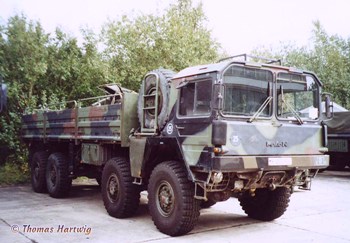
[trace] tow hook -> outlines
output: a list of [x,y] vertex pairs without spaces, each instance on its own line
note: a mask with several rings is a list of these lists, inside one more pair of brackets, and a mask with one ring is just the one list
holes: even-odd
[[270,183],[268,187],[270,191],[274,191],[276,189],[276,185],[272,183],[271,184]]

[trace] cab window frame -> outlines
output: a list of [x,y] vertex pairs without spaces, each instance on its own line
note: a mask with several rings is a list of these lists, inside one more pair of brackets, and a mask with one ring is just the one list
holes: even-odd
[[[191,80],[185,85],[179,88],[179,96],[177,108],[177,116],[179,119],[184,118],[194,118],[207,117],[211,116],[213,108],[212,107],[213,86],[214,84],[212,76],[211,77],[203,78],[199,79]],[[205,90],[201,93],[199,89],[203,87],[198,85],[205,83],[204,82],[210,83],[210,89]],[[184,92],[186,92],[188,97],[184,97]],[[202,99],[206,98],[207,100]],[[207,93],[204,92],[207,91]]]
[[[227,111],[225,113],[226,103],[225,105],[226,99],[226,95],[228,95],[227,89],[230,84],[225,82],[225,75],[229,69],[236,67],[240,68],[245,69],[249,72],[254,70],[267,72],[265,73],[269,75],[270,75],[269,80],[259,80],[261,81],[265,81],[268,83],[266,89],[268,93],[268,94],[265,99],[270,96],[273,97],[273,98],[270,103],[265,109],[269,109],[268,114],[263,116],[259,116],[259,119],[266,120],[271,120],[274,115],[274,94],[275,78],[275,74],[272,70],[268,69],[244,66],[244,65],[233,64],[229,66],[223,71],[221,76],[223,89],[223,107],[220,111],[220,115],[227,118],[232,117],[245,119],[253,116],[255,114],[239,114],[237,111],[237,114],[228,114]],[[258,75],[262,75],[260,74],[255,74]]]
[[[313,104],[300,110],[304,110],[311,107],[312,110],[312,108],[317,109],[317,113],[315,110],[315,115],[318,115],[313,119],[309,117],[301,116],[299,117],[304,121],[315,122],[322,118],[321,117],[321,101],[320,97],[315,97],[319,94],[320,90],[320,86],[318,82],[318,79],[313,75],[309,73],[296,74],[292,73],[284,72],[277,72],[276,75],[276,100],[275,104],[276,114],[276,118],[281,121],[295,121],[296,119],[295,117],[291,115],[290,117],[283,117],[280,109],[281,97],[281,87],[281,83],[280,81],[287,81],[287,79],[280,76],[286,75],[295,76],[304,76],[306,80],[294,80],[294,82],[299,82],[297,81],[304,82],[307,86],[308,84],[308,80],[307,82],[308,77],[311,78],[315,86],[315,90],[305,90],[309,92],[312,91],[313,93]],[[289,93],[284,90],[288,88],[284,87],[283,86],[283,82],[282,83],[283,91],[285,96],[293,93]],[[299,100],[295,100],[295,105],[296,107],[296,102],[300,100],[299,98]],[[317,107],[313,106],[317,103]],[[289,82],[292,82],[292,79],[290,79]],[[297,95],[297,92],[294,92],[295,95]],[[299,113],[298,109],[295,111]]]

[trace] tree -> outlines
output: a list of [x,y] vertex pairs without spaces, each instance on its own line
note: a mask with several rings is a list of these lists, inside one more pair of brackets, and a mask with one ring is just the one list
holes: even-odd
[[105,48],[103,53],[105,59],[109,64],[108,79],[113,82],[121,83],[124,86],[137,91],[143,76],[149,71],[161,67],[172,69],[178,71],[188,66],[201,64],[218,60],[219,44],[212,39],[210,31],[206,27],[206,20],[201,3],[193,8],[191,0],[179,0],[176,4],[172,5],[162,14],[158,16],[150,15],[140,15],[134,19],[124,16],[119,21],[109,21],[103,28],[101,39]]
[[97,86],[107,83],[120,83],[125,87],[137,91],[143,77],[148,71],[161,67],[177,70],[190,66],[215,61],[218,57],[219,44],[212,39],[210,31],[206,27],[206,20],[201,3],[194,7],[191,0],[180,0],[158,15],[141,15],[134,18],[123,16],[118,20],[110,21],[103,27],[103,31],[98,35],[87,28],[82,30],[84,39],[81,47],[76,38],[68,35],[58,28],[54,33],[46,34],[39,22],[30,20],[23,15],[16,15],[10,18],[5,26],[0,25],[0,72],[5,78],[9,91],[9,110],[0,116],[0,147],[12,155],[9,160],[17,163],[26,161],[26,151],[19,140],[22,113],[27,109],[32,110],[39,106],[58,107],[57,103],[63,101],[89,97],[98,95]]
[[47,64],[46,60],[48,55],[46,47],[48,36],[41,27],[40,23],[31,21],[27,21],[26,17],[17,15],[8,19],[7,26],[0,26],[0,49],[1,71],[8,86],[8,95],[9,99],[8,106],[8,111],[0,117],[0,145],[2,157],[1,161],[8,153],[13,152],[13,158],[18,161],[23,161],[24,159],[22,146],[19,140],[19,129],[21,121],[21,115],[24,111],[26,107],[31,107],[35,106],[38,98],[37,94],[40,93],[47,68]]
[[321,25],[319,21],[314,23],[315,28],[313,32],[314,36],[314,50],[309,55],[311,62],[311,67],[320,77],[324,82],[326,90],[334,95],[334,100],[346,108],[350,108],[349,100],[350,102],[350,39],[346,40],[337,35],[328,35]]
[[0,70],[8,86],[8,93],[9,99],[7,112],[1,114],[0,121],[0,148],[2,156],[0,159],[0,164],[7,154],[12,154],[10,160],[18,162],[25,160],[26,152],[19,140],[20,136],[21,116],[27,110],[31,111],[39,106],[59,107],[58,103],[63,100],[69,100],[86,97],[97,93],[96,84],[104,82],[104,71],[102,68],[102,59],[96,47],[96,41],[87,32],[84,36],[83,47],[79,47],[77,43],[77,39],[69,36],[59,29],[56,29],[55,35],[52,37],[44,32],[39,22],[32,21],[28,21],[26,17],[16,15],[8,20],[7,26],[0,26]]
[[[9,84],[10,109],[14,107],[14,111],[24,112],[25,107],[35,105],[35,98],[33,95],[42,89],[41,84],[47,69],[47,52],[46,45],[48,40],[48,36],[41,27],[40,23],[31,21],[27,21],[26,17],[17,15],[10,18],[6,27],[2,27],[1,35],[4,41],[1,47],[2,51],[2,62],[4,69],[3,74]],[[17,102],[11,102],[14,98]]]

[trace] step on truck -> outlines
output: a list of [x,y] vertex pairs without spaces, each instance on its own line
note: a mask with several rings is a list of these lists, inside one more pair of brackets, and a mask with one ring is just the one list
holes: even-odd
[[[68,108],[58,110],[42,109],[23,116],[22,137],[29,147],[32,187],[35,192],[48,192],[51,197],[63,197],[68,195],[73,179],[83,175],[95,179],[101,184],[101,192],[105,208],[111,216],[119,218],[131,217],[137,211],[141,191],[147,190],[149,212],[156,227],[162,232],[171,236],[183,235],[192,230],[197,222],[201,209],[233,197],[237,198],[246,214],[252,218],[265,221],[273,220],[281,216],[286,210],[293,187],[308,182],[319,170],[328,167],[329,161],[326,145],[326,128],[322,121],[320,109],[322,84],[314,73],[283,66],[274,60],[251,62],[248,55],[239,55],[223,60],[218,63],[187,68],[177,73],[162,68],[145,74],[139,93],[128,90],[114,84],[104,86],[105,96],[69,102]],[[328,116],[330,105],[327,101]]]

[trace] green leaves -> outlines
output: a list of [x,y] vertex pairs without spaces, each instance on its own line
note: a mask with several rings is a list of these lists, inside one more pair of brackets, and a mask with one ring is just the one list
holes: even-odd
[[109,63],[109,79],[133,90],[138,90],[140,82],[147,71],[162,67],[178,71],[186,67],[216,61],[218,58],[219,44],[212,39],[211,34],[206,27],[206,20],[201,4],[193,8],[191,0],[180,0],[176,4],[172,5],[163,13],[159,15],[140,15],[133,19],[126,16],[117,21],[110,21],[103,26],[103,30],[101,34],[101,39],[105,48],[103,52],[104,59]]
[[8,85],[9,101],[9,108],[7,112],[0,115],[0,147],[12,152],[11,161],[22,161],[25,156],[25,152],[19,140],[20,134],[21,115],[25,110],[29,112],[39,107],[59,108],[62,100],[74,100],[99,95],[97,87],[102,84],[111,83],[121,83],[124,87],[138,91],[141,80],[148,71],[161,67],[172,69],[178,71],[188,66],[216,61],[218,58],[219,44],[212,39],[210,31],[206,27],[206,19],[201,4],[194,7],[191,0],[179,0],[157,15],[139,15],[134,17],[122,16],[114,20],[109,20],[103,27],[101,33],[97,34],[87,28],[82,30],[83,38],[82,44],[78,44],[77,38],[70,36],[58,27],[54,33],[46,33],[41,26],[40,22],[29,20],[23,15],[17,15],[10,18],[5,26],[0,25],[0,71]]

